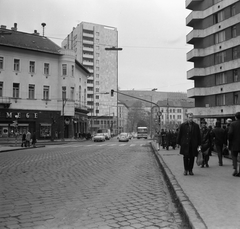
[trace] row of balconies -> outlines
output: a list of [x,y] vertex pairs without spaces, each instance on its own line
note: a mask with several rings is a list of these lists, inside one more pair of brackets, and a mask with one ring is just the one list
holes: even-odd
[[197,38],[198,39],[203,39],[203,38],[211,35],[215,33],[219,32],[236,24],[239,23],[240,19],[240,14],[238,14],[230,18],[212,26],[205,29],[199,30],[192,30],[187,36],[186,40],[188,44],[194,44]]
[[234,83],[219,85],[213,87],[195,88],[197,87],[188,90],[187,93],[187,94],[189,98],[193,98],[199,96],[206,96],[219,94],[226,93],[230,93],[235,91],[239,91],[240,86],[240,82],[234,82]]
[[204,0],[186,0],[186,8],[191,10],[192,9],[193,9],[195,5],[197,5]]

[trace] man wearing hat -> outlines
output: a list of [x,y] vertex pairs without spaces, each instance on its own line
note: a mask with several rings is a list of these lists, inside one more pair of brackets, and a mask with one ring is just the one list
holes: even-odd
[[235,117],[236,121],[233,121],[230,125],[228,135],[229,140],[231,147],[232,157],[233,161],[234,171],[233,176],[240,176],[240,164],[239,167],[239,171],[237,168],[237,161],[238,153],[240,153],[240,112],[237,112],[235,115]]
[[209,167],[208,160],[209,162],[209,155],[211,148],[211,141],[210,130],[206,127],[207,123],[204,118],[203,120],[201,120],[201,150],[203,154],[203,162],[201,167],[203,168],[206,164],[206,167]]
[[212,131],[212,135],[214,143],[216,147],[217,155],[218,153],[219,166],[222,166],[223,164],[222,155],[223,147],[227,145],[227,138],[225,130],[222,127],[221,129],[221,125],[220,121],[217,121],[215,127]]

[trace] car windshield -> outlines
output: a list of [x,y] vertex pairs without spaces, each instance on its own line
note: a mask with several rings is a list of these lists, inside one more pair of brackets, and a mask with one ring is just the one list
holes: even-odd
[[102,133],[98,133],[94,136],[104,136],[104,134]]
[[125,133],[121,133],[120,136],[127,136],[129,134]]

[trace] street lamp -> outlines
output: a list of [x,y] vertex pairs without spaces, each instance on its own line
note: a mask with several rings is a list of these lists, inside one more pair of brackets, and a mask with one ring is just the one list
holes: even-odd
[[[150,124],[150,137],[152,140],[152,94],[151,96],[151,111]],[[156,91],[157,89],[158,88],[154,88],[150,91]]]

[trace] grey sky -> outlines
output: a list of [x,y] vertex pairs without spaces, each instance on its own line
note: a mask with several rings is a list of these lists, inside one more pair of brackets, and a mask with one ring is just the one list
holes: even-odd
[[159,91],[176,91],[184,92],[193,87],[193,82],[186,79],[186,72],[193,67],[191,63],[187,63],[186,58],[186,54],[192,47],[186,44],[186,34],[191,30],[185,26],[185,18],[190,12],[185,9],[185,0],[98,0],[0,0],[0,24],[11,28],[15,22],[19,25],[17,30],[32,33],[35,29],[42,34],[42,22],[46,22],[45,35],[61,46],[61,41],[68,35],[77,24],[83,21],[115,27],[118,29],[119,41],[119,47],[124,48],[119,54],[119,85],[120,89],[150,90],[152,88],[158,88]]

